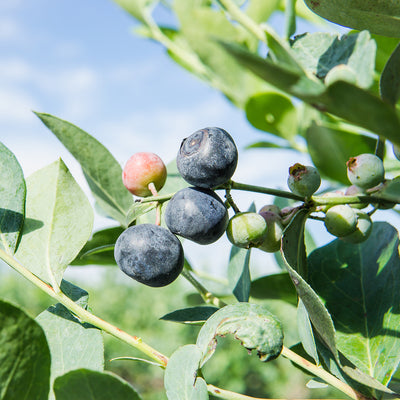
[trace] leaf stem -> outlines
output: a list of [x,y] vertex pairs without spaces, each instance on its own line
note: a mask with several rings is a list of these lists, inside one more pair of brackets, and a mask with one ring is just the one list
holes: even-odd
[[116,327],[110,323],[103,320],[78,305],[61,291],[55,292],[53,288],[27,269],[11,256],[1,249],[0,250],[0,258],[4,261],[11,267],[40,289],[56,300],[61,303],[77,316],[83,321],[91,324],[119,339],[131,346],[136,348],[160,364],[164,367],[167,365],[168,359],[167,357],[150,346],[143,342],[141,338],[129,334]]
[[234,19],[238,22],[262,42],[266,43],[266,36],[262,28],[256,23],[236,5],[234,1],[230,0],[217,0],[220,4],[231,16]]
[[223,307],[227,304],[210,292],[195,278],[191,272],[186,269],[184,269],[181,274],[185,278],[190,282],[199,293],[203,299],[205,303],[214,305],[215,306],[221,308]]
[[365,399],[365,396],[355,390],[350,386],[347,383],[343,382],[321,367],[310,362],[288,348],[284,346],[283,347],[281,354],[284,357],[290,360],[294,363],[305,369],[314,375],[320,378],[329,384],[335,387],[354,400],[358,400]]

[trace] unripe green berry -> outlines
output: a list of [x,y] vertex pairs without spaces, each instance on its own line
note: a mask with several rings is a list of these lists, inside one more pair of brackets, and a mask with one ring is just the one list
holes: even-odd
[[312,195],[319,187],[321,183],[320,175],[318,171],[315,167],[309,166],[305,166],[299,163],[297,163],[289,168],[288,187],[293,193],[298,195],[302,197],[308,197]]
[[365,241],[369,236],[372,230],[373,223],[370,217],[367,213],[358,211],[357,214],[357,221],[356,230],[348,235],[340,238],[342,240],[348,243],[356,244]]
[[[365,193],[362,188],[359,187],[355,185],[351,185],[346,189],[345,194],[347,196],[352,196],[365,195]],[[352,208],[361,209],[362,209],[368,206],[368,203],[351,203],[353,204],[349,204]]]
[[281,240],[283,233],[284,228],[283,224],[282,219],[279,214],[272,211],[261,211],[265,208],[263,207],[259,213],[265,220],[267,224],[267,234],[259,249],[268,252],[275,252],[280,250],[281,244]]
[[328,232],[337,237],[342,237],[348,235],[356,230],[357,220],[357,215],[354,209],[347,205],[337,205],[328,209],[326,213],[324,222],[326,228]]
[[352,184],[357,186],[363,189],[368,189],[373,187],[381,183],[384,179],[384,168],[382,160],[374,154],[365,153],[357,156],[358,157],[352,157],[346,162],[347,168],[347,174],[348,178]]
[[259,214],[252,212],[243,212],[235,214],[230,220],[226,232],[229,241],[236,246],[243,248],[258,247],[263,241],[267,234],[267,224],[264,218]]

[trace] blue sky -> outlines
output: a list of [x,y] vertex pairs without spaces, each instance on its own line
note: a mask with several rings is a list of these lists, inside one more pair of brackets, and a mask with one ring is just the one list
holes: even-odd
[[[251,142],[263,139],[265,134],[254,129],[247,123],[243,112],[235,108],[218,92],[208,87],[170,60],[161,46],[132,34],[135,21],[111,0],[71,0],[65,1],[43,0],[28,1],[18,0],[0,0],[0,140],[14,152],[27,175],[61,157],[85,191],[89,192],[78,164],[31,111],[46,112],[67,120],[87,131],[103,143],[123,166],[132,153],[140,151],[153,151],[169,163],[175,156],[182,139],[198,129],[208,126],[219,126],[228,130],[237,142],[240,156],[235,179],[265,186],[286,188],[287,173],[289,165],[309,160],[292,151],[280,152],[258,150],[244,151],[243,147]],[[241,193],[235,196],[241,209],[246,209],[254,199],[258,208],[273,199]],[[110,223],[99,217],[96,223],[100,227]]]

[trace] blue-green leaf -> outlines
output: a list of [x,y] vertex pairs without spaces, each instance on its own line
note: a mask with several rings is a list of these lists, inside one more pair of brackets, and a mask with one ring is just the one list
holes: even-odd
[[18,308],[6,302],[0,301],[0,400],[32,399],[39,400],[48,400],[50,384],[50,353],[45,335],[40,325]]
[[74,179],[61,159],[36,172],[27,178],[26,219],[20,244],[16,255],[19,261],[32,272],[47,282],[56,286],[60,284],[64,272],[69,263],[75,258],[90,236],[93,224],[93,211],[86,196]]
[[202,327],[199,333],[196,344],[200,349],[202,353],[201,366],[213,355],[216,347],[216,337],[228,334],[234,334],[237,339],[239,339],[244,347],[249,350],[256,350],[261,361],[268,361],[278,357],[282,349],[283,343],[283,332],[280,322],[262,305],[246,303],[236,303],[222,308],[213,314]]
[[173,353],[168,362],[165,373],[164,382],[167,396],[169,400],[206,400],[209,398],[207,389],[207,385],[203,378],[197,376],[200,361],[202,354],[199,348],[195,345],[186,345],[181,347]]
[[13,153],[5,146],[0,141],[0,247],[10,254],[14,254],[18,243],[23,224],[25,212],[25,205],[26,187],[22,169]]
[[99,206],[104,210],[106,214],[118,221],[123,227],[126,223],[126,215],[133,201],[132,195],[127,190],[124,186],[122,180],[122,169],[120,165],[106,148],[92,136],[76,126],[68,122],[48,114],[35,113],[41,120],[62,143],[80,164],[87,180],[90,188]]

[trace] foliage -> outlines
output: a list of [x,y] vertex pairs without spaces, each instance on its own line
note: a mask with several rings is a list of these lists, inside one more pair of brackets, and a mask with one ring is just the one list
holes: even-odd
[[[375,153],[387,166],[395,162],[385,147],[400,145],[400,122],[398,108],[400,80],[398,39],[398,7],[390,1],[373,2],[373,17],[368,8],[371,2],[348,1],[305,1],[321,17],[357,30],[343,35],[321,32],[305,33],[295,36],[297,18],[323,22],[297,1],[178,0],[162,2],[155,0],[115,0],[139,23],[137,32],[164,45],[173,60],[222,93],[245,114],[250,124],[267,134],[265,142],[250,144],[248,148],[261,147],[270,152],[285,148],[307,153],[331,190],[301,194],[229,180],[215,189],[225,192],[226,206],[235,214],[240,212],[234,200],[235,190],[262,193],[289,200],[289,207],[279,207],[277,214],[284,227],[279,255],[275,254],[282,273],[252,279],[251,253],[259,249],[231,247],[226,279],[213,294],[186,259],[182,275],[199,292],[192,303],[178,281],[163,289],[121,286],[107,297],[115,278],[108,279],[109,285],[97,293],[107,298],[108,319],[100,318],[90,310],[97,309],[96,300],[90,302],[86,291],[64,279],[67,266],[114,265],[113,251],[116,238],[129,226],[142,223],[165,224],[161,216],[174,193],[187,186],[172,163],[167,166],[168,176],[164,188],[150,197],[135,200],[122,184],[120,163],[95,138],[69,122],[48,114],[36,113],[45,126],[65,145],[81,166],[98,209],[113,220],[113,226],[93,233],[94,213],[87,198],[61,159],[25,178],[12,151],[0,144],[0,258],[55,301],[34,319],[8,301],[0,301],[0,338],[2,345],[0,375],[0,398],[65,399],[73,394],[73,398],[145,398],[121,377],[129,367],[118,375],[104,370],[103,331],[136,350],[116,362],[143,361],[148,376],[155,367],[161,372],[167,399],[249,398],[241,394],[213,385],[217,383],[254,396],[270,396],[273,390],[253,388],[251,372],[273,384],[283,375],[287,381],[283,393],[290,393],[292,375],[286,372],[288,360],[315,378],[314,383],[322,380],[353,399],[399,398],[400,331],[399,308],[399,239],[397,229],[387,222],[374,221],[372,230],[355,245],[340,237],[315,250],[308,229],[310,219],[323,221],[330,206],[347,204],[367,208],[368,218],[381,209],[388,222],[400,198],[399,178],[388,169],[378,185],[351,196],[342,192],[348,186],[346,160],[363,153]],[[242,384],[228,378],[229,374],[243,377],[243,356],[223,349],[216,348],[226,334],[233,334],[249,352],[253,351],[268,365],[249,370]],[[159,26],[153,16],[156,7],[164,7],[177,19],[177,27]],[[281,38],[267,22],[274,12],[282,14],[286,29]],[[175,297],[165,310],[165,299],[155,315],[137,299],[145,299],[154,306],[156,297]],[[214,358],[219,356],[223,376],[213,369]],[[175,328],[159,328],[171,322],[188,325]],[[265,377],[265,371],[275,371],[274,380]],[[163,320],[148,324],[149,315]],[[24,305],[25,294],[17,294]],[[125,319],[133,314],[135,323]],[[130,300],[130,307],[120,306]]]

